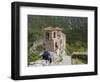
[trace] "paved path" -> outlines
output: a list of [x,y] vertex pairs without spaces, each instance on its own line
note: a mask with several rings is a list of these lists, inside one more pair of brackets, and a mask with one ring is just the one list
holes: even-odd
[[49,66],[56,65],[71,65],[71,56],[63,56],[63,58],[62,62],[59,62],[55,64],[56,63],[51,63],[50,65],[48,61],[47,64],[45,60],[38,60],[31,65],[29,66],[46,66],[51,65]]
[[70,65],[71,65],[71,56],[64,56],[63,59],[62,63],[63,61],[63,64]]

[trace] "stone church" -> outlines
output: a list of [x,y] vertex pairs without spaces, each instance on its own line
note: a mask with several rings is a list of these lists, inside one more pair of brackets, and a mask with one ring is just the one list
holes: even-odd
[[63,55],[65,53],[66,45],[66,36],[63,32],[63,29],[62,29],[58,27],[46,27],[48,28],[44,28],[44,37],[45,35],[44,40],[45,46],[48,51],[54,52],[59,56]]

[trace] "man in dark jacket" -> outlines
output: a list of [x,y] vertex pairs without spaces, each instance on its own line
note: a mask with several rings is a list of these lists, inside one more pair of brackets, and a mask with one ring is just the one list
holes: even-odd
[[50,64],[52,61],[50,55],[50,53],[49,52],[45,50],[42,56],[43,59],[46,60],[46,64],[48,60]]

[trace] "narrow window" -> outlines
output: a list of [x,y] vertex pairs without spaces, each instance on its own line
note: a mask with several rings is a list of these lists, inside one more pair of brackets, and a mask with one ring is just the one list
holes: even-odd
[[46,32],[46,39],[50,40],[49,39],[49,34],[50,33]]
[[54,38],[56,38],[56,32],[54,32]]
[[55,46],[55,48],[58,49],[58,46],[56,41]]

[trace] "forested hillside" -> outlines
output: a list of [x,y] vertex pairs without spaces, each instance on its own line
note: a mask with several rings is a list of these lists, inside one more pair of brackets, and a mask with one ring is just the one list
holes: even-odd
[[[87,29],[88,29],[87,25],[88,19],[85,17],[74,17],[58,16],[46,16],[32,15],[28,15],[28,53],[30,54],[30,50],[29,52],[30,48],[34,45],[33,44],[37,42],[37,44],[41,42],[39,41],[42,41],[43,37],[43,28],[50,27],[48,26],[55,27],[59,27],[63,29],[63,31],[66,35],[66,51],[67,55],[71,55],[73,53],[71,52],[79,51],[77,52],[83,51],[87,51]],[[40,53],[42,51],[43,45],[39,45],[36,50],[38,50],[34,53]],[[31,61],[31,59],[28,60]],[[30,56],[28,57],[31,58]]]

